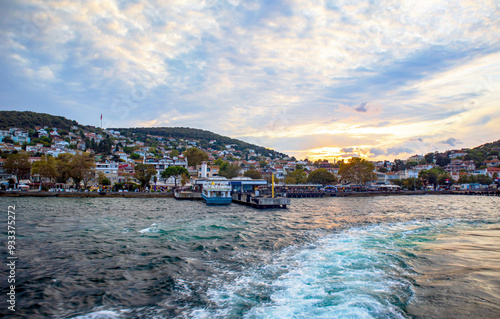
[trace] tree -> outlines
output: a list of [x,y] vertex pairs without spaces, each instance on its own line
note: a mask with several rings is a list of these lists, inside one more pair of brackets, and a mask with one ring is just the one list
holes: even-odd
[[111,182],[107,176],[101,171],[99,172],[98,173],[98,181],[99,185],[106,186],[111,185]]
[[[57,177],[58,173],[55,159],[51,156],[47,156],[43,155],[40,160],[33,163],[33,170],[32,168],[33,173],[38,175],[42,178],[49,178],[50,182],[52,179]],[[42,180],[41,183],[43,183]]]
[[452,161],[445,155],[441,155],[436,158],[436,164],[441,167],[444,167],[450,163]]
[[399,159],[395,159],[394,162],[394,166],[393,171],[400,171],[405,170],[406,167],[404,161],[403,161]]
[[285,179],[285,184],[297,184],[297,180],[294,178],[290,176],[287,176]]
[[9,136],[5,136],[2,141],[2,143],[8,143],[12,144],[14,143],[13,139]]
[[134,154],[131,154],[130,158],[134,160],[139,159],[140,159],[140,155],[136,153],[132,153]]
[[463,184],[476,183],[477,181],[476,177],[473,175],[460,175],[458,182],[459,184]]
[[142,188],[147,188],[149,185],[152,177],[157,174],[157,172],[153,165],[149,164],[138,164],[134,166],[135,173],[135,177],[140,183]]
[[381,167],[377,170],[382,173],[387,173],[388,169],[385,167]]
[[295,179],[295,183],[299,184],[303,184],[307,182],[307,173],[303,170],[305,169],[296,169],[290,173],[289,176],[290,177],[294,179]]
[[181,185],[184,186],[185,186],[185,184],[189,181],[190,177],[189,174],[183,173],[181,175]]
[[190,175],[187,169],[181,166],[170,166],[163,171],[162,170],[161,177],[167,179],[171,177],[174,177],[175,188],[177,188],[177,179],[182,176],[182,174]]
[[222,160],[223,159],[218,158],[218,159],[214,161],[214,164],[220,167],[218,168],[221,169],[221,168],[224,163],[228,163]]
[[188,164],[189,165],[195,167],[196,165],[200,165],[203,161],[207,161],[208,159],[208,154],[201,150],[195,147],[192,147],[185,151],[184,154],[187,160]]
[[376,174],[373,172],[375,167],[372,163],[364,159],[357,157],[352,157],[348,163],[341,163],[339,169],[339,174],[342,180],[347,181],[351,183],[358,184],[364,184],[375,179],[376,179]]
[[403,188],[409,190],[417,190],[423,187],[423,185],[422,180],[418,179],[419,178],[409,177],[411,178],[403,179],[397,179],[393,181],[395,185],[401,186]]
[[95,166],[93,159],[87,154],[83,153],[84,154],[78,154],[74,155],[69,163],[69,175],[73,180],[75,184],[75,188],[79,189],[81,184],[82,180],[86,189],[88,181],[95,177],[92,170]]
[[314,170],[310,173],[307,179],[307,183],[320,184],[325,185],[334,183],[337,181],[336,180],[335,176],[323,168],[322,168]]
[[179,151],[175,149],[170,152],[170,156],[171,158],[176,157],[180,156],[179,155]]
[[4,170],[8,173],[16,176],[17,184],[25,176],[29,176],[31,169],[31,165],[29,161],[29,154],[25,153],[18,153],[16,154],[12,154],[8,156],[4,164]]
[[430,164],[434,163],[434,153],[429,153],[425,155],[424,158],[427,163]]
[[261,160],[260,162],[259,160],[259,167],[261,168],[265,168],[267,166],[267,162],[265,160]]
[[[427,170],[423,170],[419,172],[419,178],[421,178],[426,185],[433,185],[435,188],[438,183],[438,178],[442,175],[446,175],[446,173],[443,169],[439,167],[437,167]],[[448,177],[449,179],[449,174]]]
[[437,184],[440,185],[448,185],[450,186],[454,184],[454,180],[453,179],[448,173],[443,173],[445,174],[440,174],[437,179]]
[[67,153],[63,153],[58,155],[56,159],[56,166],[58,174],[55,180],[59,183],[66,183],[66,182],[70,177],[70,162],[73,156],[72,154]]
[[241,169],[238,165],[232,164],[227,163],[229,162],[224,162],[220,167],[219,172],[219,176],[225,177],[229,179],[233,178],[238,176]]
[[245,177],[249,177],[253,179],[261,179],[262,177],[261,173],[258,170],[254,169],[249,169],[251,170],[247,170],[244,174]]
[[493,179],[490,176],[486,175],[480,174],[478,175],[477,176],[477,182],[483,185],[490,185],[493,183]]

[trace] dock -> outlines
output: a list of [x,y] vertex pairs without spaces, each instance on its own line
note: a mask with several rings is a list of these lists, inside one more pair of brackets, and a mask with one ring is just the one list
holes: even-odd
[[176,199],[185,200],[200,200],[202,199],[202,195],[201,192],[183,191],[176,191],[174,192],[174,196]]
[[276,198],[268,197],[257,197],[250,194],[243,194],[239,193],[232,195],[232,201],[235,203],[261,209],[280,208],[287,208],[287,205],[290,205],[291,201],[289,198],[283,197],[274,197]]

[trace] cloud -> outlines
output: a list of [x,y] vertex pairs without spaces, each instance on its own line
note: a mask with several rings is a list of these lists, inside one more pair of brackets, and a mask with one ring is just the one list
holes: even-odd
[[387,153],[383,150],[378,148],[371,148],[370,151],[371,154],[373,154],[373,157],[382,156],[380,155],[384,155]]
[[421,152],[431,147],[452,144],[435,142],[453,136],[463,144],[472,146],[489,141],[500,132],[494,125],[500,118],[497,114],[500,86],[500,48],[496,39],[500,29],[495,15],[497,11],[495,3],[469,3],[465,6],[457,1],[428,4],[424,3],[379,1],[362,3],[340,0],[333,5],[320,2],[288,1],[216,1],[202,2],[182,0],[167,4],[160,1],[130,1],[81,3],[76,1],[27,0],[22,3],[8,2],[0,13],[0,65],[3,71],[0,80],[0,108],[9,109],[30,106],[31,110],[60,114],[92,125],[101,112],[116,126],[159,125],[199,127],[235,137],[241,137],[283,151],[305,152],[328,147],[336,151],[387,150],[388,155],[394,155],[401,146]]
[[413,153],[415,152],[411,149],[406,147],[390,147],[392,148],[388,148],[386,152],[386,155],[391,155],[408,154]]
[[358,112],[365,112],[365,114],[368,110],[367,111],[366,106],[367,102],[365,102],[363,103],[358,106],[354,107],[354,109]]
[[444,144],[446,144],[454,147],[455,146],[458,144],[462,144],[462,142],[454,138],[450,138],[446,140],[439,141],[439,143]]

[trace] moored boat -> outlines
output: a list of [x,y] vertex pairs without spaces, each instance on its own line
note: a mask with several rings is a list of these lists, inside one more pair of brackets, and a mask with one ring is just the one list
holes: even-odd
[[231,193],[231,186],[229,182],[223,181],[211,181],[213,182],[208,182],[203,185],[202,192],[202,197],[208,205],[225,205],[230,204],[232,200]]

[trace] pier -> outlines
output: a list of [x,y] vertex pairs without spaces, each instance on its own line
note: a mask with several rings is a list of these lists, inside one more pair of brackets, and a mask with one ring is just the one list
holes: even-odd
[[202,195],[201,192],[183,191],[176,191],[174,192],[174,196],[176,199],[183,200],[200,200],[202,199]]
[[278,208],[287,208],[287,205],[290,205],[291,200],[289,198],[281,197],[271,198],[273,197],[257,197],[251,194],[243,194],[239,193],[232,195],[232,201],[235,203],[252,207],[261,209]]

